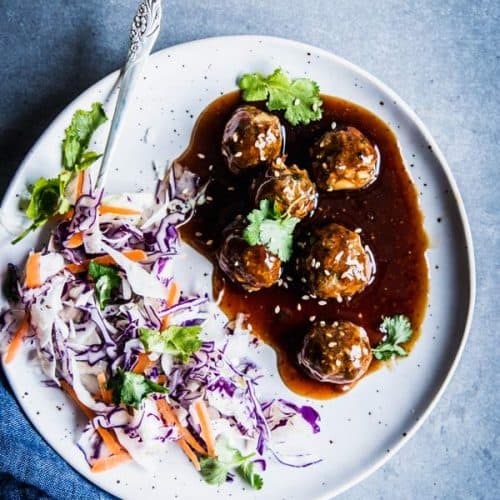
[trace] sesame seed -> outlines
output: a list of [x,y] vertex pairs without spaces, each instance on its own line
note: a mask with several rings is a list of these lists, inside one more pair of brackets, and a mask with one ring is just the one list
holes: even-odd
[[205,159],[205,155],[203,153],[199,153],[197,154],[198,158],[203,159]]
[[335,129],[337,125],[335,121],[332,121],[331,125],[331,129],[333,130]]
[[326,276],[330,276],[331,274],[329,270],[328,269],[324,269],[323,271]]
[[302,300],[308,300],[310,299],[309,295],[303,295],[302,298]]
[[301,311],[302,307],[300,303],[299,304],[298,302],[296,307],[298,311]]
[[211,171],[212,171],[214,167],[211,163],[211,165],[209,165],[208,170]]
[[354,232],[359,234],[360,233],[362,232],[362,229],[358,227],[358,228],[355,229]]
[[319,323],[321,327],[325,327],[326,326],[326,322],[322,320],[323,321],[319,321],[321,322]]
[[203,235],[201,232],[195,232],[195,236],[199,238],[200,237]]
[[206,200],[210,202],[213,201],[213,197],[211,196],[206,196]]
[[228,186],[227,189],[229,191],[235,191],[235,187],[233,186]]
[[337,296],[336,299],[338,303],[342,303],[343,301],[343,300],[342,296]]
[[324,300],[320,300],[319,302],[318,300],[318,305],[321,306],[325,306],[327,303],[328,302]]
[[274,310],[274,313],[277,314],[280,312],[280,307],[281,306],[277,305]]
[[240,151],[234,154],[235,159],[236,158],[241,157],[243,153]]
[[309,321],[311,322],[314,322],[316,318],[316,317],[317,316],[313,315],[309,317]]
[[213,244],[213,240],[208,240],[206,243],[207,246],[211,246]]

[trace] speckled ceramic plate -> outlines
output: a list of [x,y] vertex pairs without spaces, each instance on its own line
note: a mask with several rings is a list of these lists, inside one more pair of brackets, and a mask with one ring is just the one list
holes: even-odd
[[[5,371],[20,403],[33,424],[56,451],[80,473],[104,489],[120,497],[135,498],[145,495],[149,498],[252,497],[297,499],[330,497],[348,488],[381,466],[415,433],[441,396],[455,368],[465,343],[473,309],[475,280],[471,237],[462,202],[449,168],[437,145],[419,119],[395,93],[363,70],[323,50],[282,39],[252,36],[209,39],[176,46],[157,53],[150,60],[138,95],[133,101],[109,186],[112,191],[150,189],[154,180],[152,161],[162,163],[179,155],[188,143],[195,119],[205,106],[219,95],[234,88],[237,75],[251,71],[271,72],[278,64],[295,76],[307,75],[319,83],[323,92],[353,101],[375,112],[396,131],[406,163],[414,165],[411,174],[419,192],[430,244],[428,256],[431,279],[429,305],[421,336],[410,356],[391,369],[382,369],[367,377],[345,396],[315,404],[322,414],[322,433],[310,446],[325,460],[314,467],[294,470],[272,463],[265,475],[266,487],[259,493],[243,489],[240,483],[227,484],[218,489],[204,484],[175,446],[169,460],[154,473],[146,472],[135,465],[128,465],[100,475],[92,475],[75,443],[83,422],[79,412],[61,392],[42,386],[40,373],[34,368],[26,369],[27,355],[18,357]],[[60,141],[74,111],[106,98],[117,78],[116,72],[93,86],[67,107],[48,128],[24,160],[3,201],[2,214],[4,222],[11,224],[16,216],[17,195],[28,181],[43,175],[55,175],[59,170]],[[37,241],[36,234],[14,247],[8,245],[8,235],[3,234],[0,249],[0,266],[3,270],[9,261],[20,262]],[[211,271],[208,262],[190,250],[186,250],[188,266],[180,271],[180,279],[202,274],[189,269]],[[269,377],[268,390],[298,401],[299,397],[289,392],[277,376]],[[276,374],[274,355],[267,348],[262,350],[261,362],[270,374]],[[195,286],[210,291],[210,281],[199,279]],[[102,127],[97,138],[98,147],[102,147],[106,130]]]

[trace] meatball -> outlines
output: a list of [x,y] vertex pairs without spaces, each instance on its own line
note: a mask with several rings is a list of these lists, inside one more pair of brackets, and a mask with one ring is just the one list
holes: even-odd
[[299,363],[311,377],[322,382],[328,382],[338,384],[345,384],[357,381],[367,370],[373,358],[368,336],[364,328],[349,321],[340,320],[329,324],[323,321],[316,321],[311,327],[304,339],[303,346],[298,356]]
[[268,165],[280,155],[282,144],[281,124],[278,117],[260,110],[253,106],[242,106],[235,111],[225,126],[222,142],[222,153],[226,158],[228,168],[235,174],[263,165]]
[[281,272],[281,261],[278,256],[268,251],[264,245],[256,245],[252,246],[247,243],[243,237],[243,225],[238,222],[229,226],[225,231],[225,237],[217,256],[219,265],[222,271],[234,282],[239,284],[245,289],[250,292],[257,291],[262,288],[267,288],[273,285],[279,280]]
[[360,189],[369,185],[376,179],[378,167],[378,157],[377,152],[372,144],[360,131],[353,127],[348,127],[340,130],[326,132],[313,146],[310,152],[312,159],[312,171],[318,188],[326,191]]
[[281,214],[287,214],[300,219],[304,218],[312,212],[316,205],[317,197],[315,185],[310,179],[306,170],[300,169],[297,165],[287,166],[281,158],[277,158],[273,164],[266,172],[264,178],[257,187],[255,197],[256,206],[262,199],[269,199],[275,202]]
[[302,248],[302,255],[298,257],[297,266],[298,270],[303,274],[303,279],[312,295],[323,299],[334,298],[341,301],[343,297],[350,297],[364,289],[370,281],[374,270],[371,253],[368,247],[363,247],[359,234],[335,223],[331,223],[312,231],[307,242],[299,241],[298,245]]

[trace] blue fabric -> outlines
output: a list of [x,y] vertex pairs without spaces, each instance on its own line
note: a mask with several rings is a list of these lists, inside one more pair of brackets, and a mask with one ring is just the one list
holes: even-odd
[[54,451],[47,444],[30,424],[13,397],[3,372],[0,372],[0,498],[7,500],[56,499],[111,499],[112,497],[90,483],[75,471]]

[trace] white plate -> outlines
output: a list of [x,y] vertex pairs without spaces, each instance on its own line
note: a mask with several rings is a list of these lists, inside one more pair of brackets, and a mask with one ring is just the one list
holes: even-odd
[[[281,39],[255,36],[241,36],[208,39],[168,48],[152,56],[136,99],[132,103],[126,128],[109,183],[113,191],[151,188],[153,180],[152,160],[162,163],[179,155],[187,145],[195,119],[206,105],[221,94],[234,88],[237,75],[251,71],[267,73],[279,65],[296,77],[306,75],[319,82],[322,92],[339,96],[357,103],[375,112],[396,131],[406,163],[415,165],[410,170],[417,187],[430,241],[428,256],[431,278],[429,306],[422,334],[410,356],[397,364],[394,369],[382,369],[367,377],[349,394],[333,400],[313,403],[320,411],[322,418],[321,440],[311,445],[325,459],[321,464],[305,469],[291,469],[272,463],[265,475],[265,487],[260,493],[244,490],[238,482],[218,488],[205,485],[175,447],[158,473],[151,474],[132,464],[100,475],[91,474],[75,442],[83,422],[78,410],[58,391],[42,386],[38,371],[22,369],[27,360],[21,355],[5,370],[20,403],[33,424],[52,447],[80,473],[102,488],[120,497],[136,498],[145,493],[150,498],[187,498],[231,495],[243,498],[328,498],[348,488],[382,465],[415,433],[441,396],[456,366],[467,337],[475,295],[475,278],[471,236],[461,199],[444,157],[423,124],[396,94],[369,74],[332,54],[313,47]],[[60,141],[76,108],[88,108],[93,101],[104,100],[118,77],[116,72],[91,87],[65,109],[45,132],[24,160],[5,197],[2,208],[4,220],[12,222],[18,198],[26,182],[42,175],[57,175],[60,163]],[[9,261],[20,262],[31,247],[36,245],[37,237],[33,236],[14,247],[4,243],[0,248],[0,266],[3,270]],[[277,375],[271,379],[272,390],[292,399],[301,400],[283,386]],[[276,373],[273,356],[265,352],[262,362],[270,373]],[[192,265],[207,267],[206,261],[191,252]],[[98,148],[102,146],[106,130],[103,126],[96,139]],[[206,280],[197,284],[209,289],[210,283]]]

